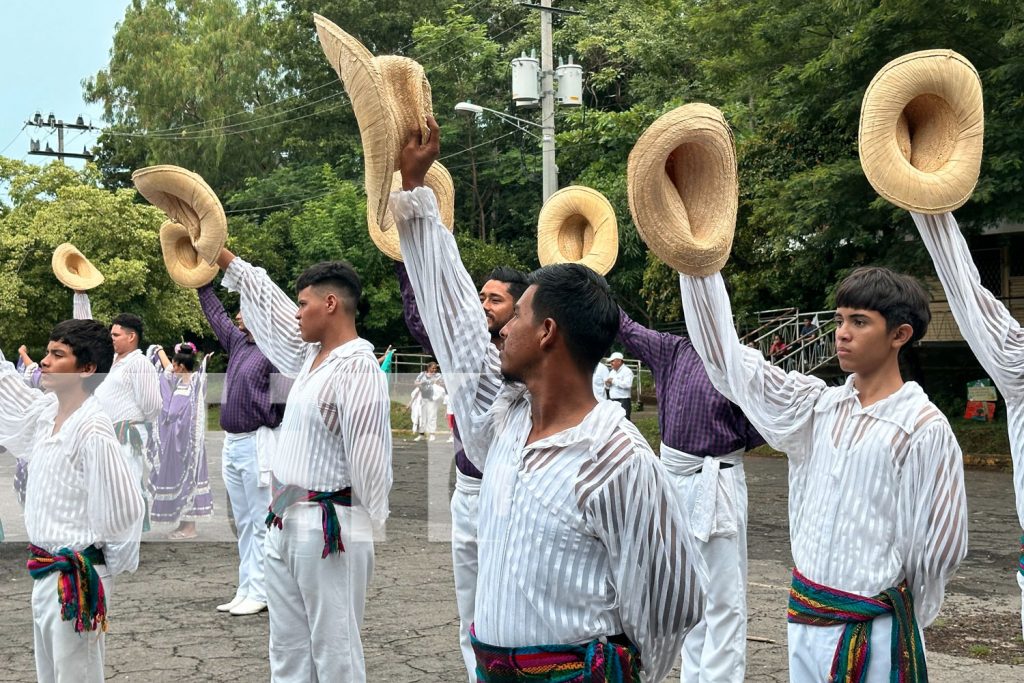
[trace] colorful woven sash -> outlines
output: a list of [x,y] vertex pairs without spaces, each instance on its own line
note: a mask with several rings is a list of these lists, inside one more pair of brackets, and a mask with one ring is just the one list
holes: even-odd
[[834,654],[829,681],[836,683],[858,683],[866,680],[870,655],[870,640],[872,623],[875,618],[887,614],[893,617],[891,633],[891,683],[924,683],[928,680],[922,638],[916,622],[912,595],[905,581],[897,587],[887,589],[875,597],[865,597],[849,593],[812,582],[794,568],[788,610],[788,622],[818,626],[846,625]]
[[53,555],[42,548],[29,544],[31,555],[26,565],[33,579],[40,580],[55,570],[61,573],[58,579],[58,600],[61,605],[62,621],[72,621],[76,632],[99,630],[107,631],[105,590],[94,565],[105,563],[102,551],[94,546],[90,546],[79,553],[63,547]]
[[344,552],[344,546],[342,542],[340,522],[334,504],[351,508],[351,487],[333,492],[310,491],[293,485],[281,485],[275,478],[273,490],[275,491],[266,520],[267,528],[276,525],[279,529],[283,528],[283,515],[286,509],[299,502],[317,502],[321,509],[324,540],[322,558],[326,558],[332,553]]
[[136,426],[145,423],[128,420],[123,420],[113,424],[115,435],[121,445],[129,445],[136,456],[142,456],[144,445],[141,432]]
[[506,648],[484,644],[476,638],[475,628],[471,627],[470,635],[477,662],[476,675],[479,683],[534,682],[561,683],[638,683],[640,679],[640,655],[637,649],[622,636],[611,640],[597,639],[585,645],[554,645]]

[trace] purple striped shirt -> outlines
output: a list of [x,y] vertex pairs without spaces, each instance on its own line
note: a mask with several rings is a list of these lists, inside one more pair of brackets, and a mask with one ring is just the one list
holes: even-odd
[[[403,314],[408,329],[413,338],[429,353],[433,355],[432,347],[419,313],[414,292],[403,263],[396,260],[395,269],[399,282],[403,305]],[[474,466],[466,455],[459,433],[458,425],[454,423],[453,430],[456,466],[459,471],[468,476],[478,479],[482,479],[482,472]]]
[[658,418],[662,441],[671,448],[699,456],[722,456],[738,450],[749,450],[765,442],[738,407],[720,394],[713,386],[700,358],[688,338],[651,330],[634,321],[620,308],[619,340],[631,354],[652,369],[658,403]]
[[[203,311],[220,343],[229,356],[221,404],[220,423],[223,430],[230,433],[242,433],[253,432],[262,426],[277,427],[283,418],[285,393],[278,383],[284,379],[251,339],[236,326],[227,314],[211,285],[205,285],[197,290]],[[278,402],[272,401],[272,395],[278,395]]]

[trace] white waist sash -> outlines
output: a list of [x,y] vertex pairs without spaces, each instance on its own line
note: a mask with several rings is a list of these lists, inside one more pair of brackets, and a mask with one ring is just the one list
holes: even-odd
[[[734,477],[729,471],[742,466],[743,449],[721,456],[696,456],[671,448],[661,442],[660,451],[662,463],[672,475],[684,477],[701,474],[689,519],[692,532],[697,539],[706,542],[712,537],[727,537],[736,536],[738,532],[738,516],[737,497]],[[732,465],[723,472],[720,466],[724,463]]]
[[457,491],[472,495],[477,495],[480,493],[481,479],[469,476],[456,468],[456,478],[455,487]]

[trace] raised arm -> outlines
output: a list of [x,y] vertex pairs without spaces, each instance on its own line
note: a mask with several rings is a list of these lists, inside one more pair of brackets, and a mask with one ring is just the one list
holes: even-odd
[[203,311],[222,348],[229,354],[236,343],[244,342],[245,334],[232,322],[219,298],[215,294],[212,284],[208,284],[198,289],[198,297]]
[[0,445],[17,457],[26,457],[31,449],[35,434],[36,422],[42,412],[57,402],[55,396],[47,395],[27,385],[24,378],[0,353]]
[[703,609],[702,585],[707,579],[705,570],[693,548],[685,514],[677,503],[677,495],[669,488],[667,476],[650,452],[632,454],[629,463],[619,467],[603,486],[585,500],[584,510],[588,525],[607,550],[624,633],[640,650],[645,680],[660,681],[665,678],[676,661],[684,637],[701,618]]
[[410,333],[419,345],[429,354],[433,355],[433,350],[418,309],[414,290],[408,276],[407,270],[402,262],[396,261],[394,267],[399,283],[401,296],[403,304],[403,316],[407,327]]
[[631,319],[620,306],[619,311],[619,327],[617,338],[632,356],[637,358],[646,364],[652,366],[660,359],[666,358],[666,354],[674,354],[674,346],[670,340],[670,336],[647,328]]
[[386,377],[372,360],[361,358],[337,373],[338,412],[341,422],[341,429],[349,462],[353,493],[375,523],[382,523],[387,519],[389,512],[388,496],[392,485],[392,441],[390,419],[390,407]]
[[695,277],[679,274],[684,315],[690,340],[701,359],[714,386],[721,394],[741,408],[744,413],[770,445],[792,457],[799,458],[809,453],[814,403],[827,386],[821,379],[794,372],[787,373],[768,362],[757,350],[744,346],[739,339],[733,323],[730,302],[720,273],[704,277]]
[[931,421],[915,432],[902,470],[897,517],[904,545],[901,549],[906,577],[914,599],[915,610],[922,629],[934,622],[942,603],[946,584],[950,581],[968,549],[968,518],[961,451],[946,420],[936,412]]
[[88,294],[83,291],[75,291],[73,297],[73,318],[80,320],[92,320],[91,303]]
[[218,262],[226,270],[222,285],[231,291],[238,291],[241,296],[241,309],[245,323],[263,354],[284,374],[291,377],[297,376],[305,361],[309,345],[302,340],[295,316],[297,306],[271,279],[264,269],[255,267],[223,249],[222,254],[230,254],[230,259],[223,257]]
[[982,366],[1006,398],[1018,398],[1024,396],[1024,331],[1007,309],[990,291],[983,286],[966,242],[952,214],[924,215],[912,213],[913,220],[931,257],[962,335]]

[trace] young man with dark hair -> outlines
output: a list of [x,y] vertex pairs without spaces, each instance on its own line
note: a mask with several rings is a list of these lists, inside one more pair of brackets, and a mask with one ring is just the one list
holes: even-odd
[[[969,248],[952,213],[933,215],[911,213],[945,292],[951,310],[963,337],[1005,400],[1013,470],[1013,480],[1019,526],[1024,530],[1024,330],[1004,304],[983,285]],[[1020,557],[1016,579],[1022,593],[1022,632],[1024,632],[1024,536],[1021,537]]]
[[[452,440],[455,449],[456,481],[451,500],[453,576],[456,590],[456,601],[460,618],[459,639],[469,683],[476,683],[476,661],[470,638],[470,628],[473,623],[478,569],[478,518],[480,483],[483,475],[466,454],[459,432],[458,424],[452,415]],[[509,266],[498,266],[490,273],[479,293],[492,343],[501,349],[500,331],[512,317],[514,304],[528,286],[527,275]],[[414,339],[429,353],[433,355],[432,346],[419,314],[415,295],[403,263],[396,260],[395,267],[403,303],[403,313],[406,324]]]
[[266,587],[270,621],[270,667],[273,681],[366,681],[360,630],[374,558],[373,529],[382,526],[388,515],[388,494],[392,484],[390,410],[386,377],[379,368],[370,343],[359,337],[356,322],[362,283],[351,266],[343,262],[318,263],[305,271],[296,282],[297,306],[265,273],[223,249],[216,263],[225,271],[223,286],[240,294],[242,315],[259,348],[284,375],[295,378],[280,431],[269,457],[274,486],[265,545]]
[[921,631],[935,619],[943,600],[945,588],[967,551],[967,514],[961,453],[946,419],[915,382],[903,382],[898,365],[899,353],[924,335],[929,319],[927,294],[914,279],[879,267],[854,270],[837,288],[835,339],[840,367],[851,374],[843,386],[830,388],[819,378],[781,370],[765,360],[760,353],[741,344],[733,325],[731,307],[721,274],[701,277],[680,276],[686,327],[716,389],[739,406],[770,445],[789,456],[790,537],[795,566],[790,596],[788,638],[791,681],[847,680],[890,681],[890,675],[909,680],[927,680]]
[[275,429],[280,425],[284,410],[284,387],[277,381],[278,371],[260,350],[245,325],[243,314],[237,313],[234,325],[210,284],[198,289],[200,305],[228,358],[220,414],[220,425],[225,434],[222,456],[222,474],[236,525],[239,558],[238,583],[234,598],[217,606],[217,610],[239,616],[254,614],[266,609],[267,599],[264,564],[265,515],[270,502],[269,449],[274,441]]
[[0,445],[16,456],[26,458],[31,467],[25,502],[25,522],[30,542],[29,572],[35,580],[32,593],[35,661],[38,681],[103,681],[106,617],[114,575],[136,569],[144,505],[137,483],[120,454],[111,422],[92,393],[111,364],[112,349],[108,329],[93,321],[68,320],[58,324],[51,333],[46,355],[40,362],[42,391],[28,387],[19,373],[0,355]]
[[487,319],[473,301],[477,294],[450,233],[441,225],[435,196],[423,185],[426,171],[439,155],[438,126],[431,116],[429,142],[421,144],[418,130],[411,134],[401,156],[403,191],[391,197],[404,262],[414,288],[422,295],[418,304],[434,350],[446,372],[448,390],[468,453],[485,473],[480,494],[478,574],[474,641],[479,681],[508,680],[522,674],[525,659],[560,676],[600,662],[604,673],[616,671],[623,681],[661,680],[671,668],[685,633],[700,619],[703,575],[695,562],[686,533],[686,519],[655,456],[616,403],[595,401],[591,386],[593,368],[611,345],[619,317],[605,280],[582,266],[571,264],[545,267],[531,276],[531,284],[515,304],[513,317],[499,332],[505,344],[500,352],[490,341]]

